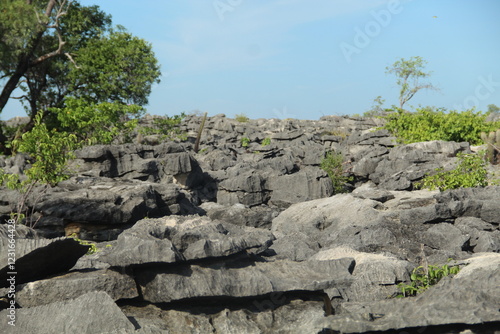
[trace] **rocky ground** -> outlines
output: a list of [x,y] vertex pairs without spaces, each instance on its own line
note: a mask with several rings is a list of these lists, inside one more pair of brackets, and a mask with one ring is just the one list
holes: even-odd
[[[206,120],[199,152],[194,152],[194,142],[202,117],[188,116],[180,126],[188,135],[187,142],[165,141],[158,135],[141,137],[134,144],[89,146],[77,151],[71,165],[73,176],[52,189],[37,189],[27,202],[35,229],[18,225],[15,232],[15,299],[9,297],[11,287],[8,253],[12,228],[6,221],[21,195],[5,188],[0,188],[0,294],[2,301],[0,315],[2,333],[152,333],[500,333],[500,186],[444,191],[415,190],[415,183],[438,167],[453,168],[457,153],[476,151],[469,144],[438,141],[401,145],[388,132],[378,129],[382,120],[329,116],[316,121],[261,119],[241,123],[219,114]],[[424,264],[460,266],[460,273],[447,277],[417,297],[397,298],[399,282],[409,283],[413,268]],[[345,193],[335,195],[332,182],[319,165],[326,151],[341,152],[346,159],[345,171],[353,180]],[[0,158],[0,167],[8,172],[20,173],[29,166],[26,157],[19,155],[13,158]],[[78,238],[96,242],[98,252],[85,256],[89,246],[67,237],[75,233]],[[10,301],[15,300],[15,327],[9,325]]]

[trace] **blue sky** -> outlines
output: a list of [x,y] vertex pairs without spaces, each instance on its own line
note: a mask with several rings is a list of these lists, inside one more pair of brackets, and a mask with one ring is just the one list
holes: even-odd
[[[385,68],[399,59],[421,56],[428,62],[426,69],[433,72],[428,80],[441,91],[421,91],[407,104],[414,107],[429,105],[460,111],[472,106],[485,111],[488,104],[500,105],[500,2],[496,0],[312,0],[80,0],[81,5],[98,5],[113,17],[113,23],[123,25],[133,34],[150,42],[161,65],[162,82],[154,87],[147,110],[150,114],[171,115],[198,110],[212,115],[223,113],[230,117],[243,113],[252,118],[284,118],[317,119],[324,115],[361,114],[369,109],[378,95],[386,100],[385,107],[398,103],[398,88],[395,77],[385,73]],[[16,102],[10,102],[1,115],[2,119],[25,114]]]

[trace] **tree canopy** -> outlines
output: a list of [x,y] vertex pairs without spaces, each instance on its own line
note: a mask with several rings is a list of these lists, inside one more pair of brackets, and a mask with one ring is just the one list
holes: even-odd
[[424,68],[427,62],[422,57],[416,56],[407,60],[403,58],[397,61],[390,67],[386,67],[386,73],[395,74],[397,78],[397,83],[400,87],[399,104],[400,102],[399,108],[403,109],[404,104],[410,100],[417,92],[423,89],[431,89],[436,90],[438,89],[429,83],[421,83],[420,80],[429,77],[431,72],[424,72]]

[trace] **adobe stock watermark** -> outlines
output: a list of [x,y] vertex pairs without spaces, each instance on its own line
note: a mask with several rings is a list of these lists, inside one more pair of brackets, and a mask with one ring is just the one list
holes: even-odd
[[8,321],[7,321],[10,326],[15,326],[16,318],[15,294],[16,292],[16,278],[17,274],[15,265],[16,259],[16,243],[15,236],[16,228],[14,219],[8,219],[7,222],[7,236],[8,240],[7,247],[7,261],[8,269],[7,276],[8,290],[7,294],[9,305],[7,308],[7,315]]
[[287,107],[284,107],[280,110],[275,108],[273,109],[273,113],[276,117],[276,118],[281,120],[288,119],[292,119],[297,117],[293,114],[288,112],[288,111]]
[[340,48],[344,57],[348,63],[352,63],[352,58],[354,54],[360,54],[362,50],[370,45],[371,41],[381,33],[383,28],[387,27],[391,23],[393,16],[402,12],[403,8],[399,0],[390,0],[387,4],[386,9],[382,9],[377,11],[374,10],[370,11],[370,15],[374,18],[364,25],[363,29],[357,26],[354,29],[355,34],[353,38],[352,44],[345,42],[340,43]]
[[468,96],[463,100],[462,104],[454,104],[454,110],[465,110],[473,108],[478,106],[480,102],[488,99],[496,91],[497,87],[500,87],[500,81],[493,81],[493,75],[489,74],[486,78],[483,76],[479,76],[478,79],[479,84],[475,87],[473,96],[472,94]]
[[239,6],[243,3],[243,0],[214,0],[212,4],[220,20],[220,21],[224,21],[225,15],[228,12],[232,12]]

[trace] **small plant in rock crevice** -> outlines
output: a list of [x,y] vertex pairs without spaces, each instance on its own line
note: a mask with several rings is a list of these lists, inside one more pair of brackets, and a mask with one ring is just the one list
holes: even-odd
[[405,297],[414,296],[425,291],[432,286],[435,285],[443,278],[450,275],[456,275],[460,270],[460,266],[449,266],[446,264],[442,266],[432,265],[428,265],[427,267],[421,266],[416,267],[412,272],[411,277],[410,275],[411,283],[409,284],[401,283],[397,286],[401,289],[401,294],[396,297]]
[[[97,244],[88,241],[82,240],[78,238],[76,233],[74,233],[69,236],[72,238],[76,241],[80,243],[82,245],[90,246],[89,250],[87,251],[86,255],[91,255],[96,253],[100,251],[99,250],[96,245]],[[106,247],[111,247],[111,245],[106,245]]]
[[346,176],[345,173],[345,163],[343,155],[339,153],[331,152],[327,152],[325,156],[320,163],[320,168],[326,172],[330,178],[332,182],[335,193],[341,193],[346,192],[345,186],[348,182],[352,181],[352,177]]
[[486,164],[483,158],[484,153],[480,153],[479,155],[471,154],[458,153],[457,156],[459,160],[457,167],[450,171],[443,171],[443,168],[436,169],[436,174],[432,175],[428,175],[421,181],[416,183],[417,188],[426,188],[432,190],[438,189],[442,191],[449,189],[476,187],[483,187],[488,185]]
[[250,143],[250,139],[247,137],[242,137],[240,140],[241,146],[245,148],[249,146]]

